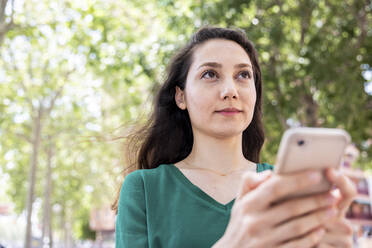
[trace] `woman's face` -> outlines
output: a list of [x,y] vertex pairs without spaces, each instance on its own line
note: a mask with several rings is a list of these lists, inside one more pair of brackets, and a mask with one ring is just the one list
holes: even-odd
[[229,40],[219,39],[212,39],[198,46],[193,52],[192,63],[189,70],[184,91],[176,87],[176,102],[179,107],[188,111],[193,129],[193,131],[201,132],[211,136],[222,138],[241,134],[247,128],[251,121],[253,116],[256,99],[256,93],[251,62],[245,50],[237,43]]

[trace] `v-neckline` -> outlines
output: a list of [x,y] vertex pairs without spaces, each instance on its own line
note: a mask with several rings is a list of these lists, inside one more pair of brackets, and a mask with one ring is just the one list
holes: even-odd
[[[236,197],[229,202],[225,204],[219,202],[212,197],[199,187],[190,181],[183,173],[178,167],[173,164],[168,164],[169,166],[177,177],[184,185],[195,193],[204,200],[221,209],[226,210],[231,210],[232,207],[235,201]],[[256,162],[256,173],[258,170],[258,165]]]

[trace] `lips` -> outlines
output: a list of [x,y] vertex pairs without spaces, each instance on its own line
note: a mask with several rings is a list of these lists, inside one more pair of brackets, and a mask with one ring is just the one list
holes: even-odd
[[242,111],[236,108],[224,108],[224,109],[216,111],[217,112],[242,112]]

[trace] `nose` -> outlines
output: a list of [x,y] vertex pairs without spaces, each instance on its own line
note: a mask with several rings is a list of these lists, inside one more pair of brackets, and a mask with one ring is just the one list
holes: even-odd
[[238,93],[234,82],[230,80],[227,80],[227,82],[224,82],[223,85],[221,92],[221,99],[225,100],[226,99],[237,99],[238,97]]

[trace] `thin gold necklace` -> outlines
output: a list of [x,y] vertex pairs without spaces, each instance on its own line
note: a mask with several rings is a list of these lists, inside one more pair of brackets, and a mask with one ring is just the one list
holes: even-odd
[[230,172],[226,173],[217,172],[213,170],[205,168],[197,167],[191,165],[185,161],[181,161],[184,163],[188,165],[189,166],[191,167],[187,168],[189,167],[184,167],[182,168],[191,169],[195,169],[206,170],[212,172],[221,176],[226,176],[234,172],[240,171],[245,169],[234,170]]

